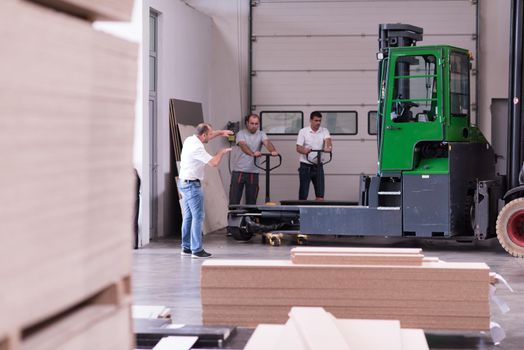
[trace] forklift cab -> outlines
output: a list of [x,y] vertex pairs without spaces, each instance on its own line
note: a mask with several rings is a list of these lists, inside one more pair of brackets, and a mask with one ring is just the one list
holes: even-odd
[[442,142],[451,141],[466,141],[470,140],[469,78],[470,62],[467,50],[446,46],[418,46],[390,48],[389,54],[382,62],[379,95],[379,108],[381,119],[379,150],[379,172],[397,172],[415,169],[420,162],[422,147],[425,153],[435,154],[436,150],[442,149]]

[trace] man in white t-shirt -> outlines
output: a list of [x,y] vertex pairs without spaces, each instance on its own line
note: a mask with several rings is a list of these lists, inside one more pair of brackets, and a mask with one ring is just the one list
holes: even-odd
[[212,255],[204,250],[202,244],[202,227],[204,216],[204,195],[201,182],[204,177],[204,168],[206,164],[214,167],[218,166],[224,154],[229,152],[232,148],[223,148],[218,151],[215,156],[211,156],[204,148],[204,144],[210,140],[218,136],[222,136],[226,137],[233,133],[228,130],[213,130],[210,124],[202,123],[196,127],[196,134],[187,138],[183,143],[180,166],[178,187],[183,199],[182,217],[183,215],[182,230],[182,255],[190,255],[194,258],[207,258]]
[[274,156],[279,155],[274,146],[268,138],[265,132],[259,130],[260,122],[260,117],[256,114],[250,114],[244,118],[246,129],[239,131],[236,137],[236,142],[238,146],[233,152],[233,162],[230,189],[229,200],[229,205],[239,204],[245,187],[245,204],[256,204],[259,188],[259,174],[260,170],[254,165],[254,159],[261,156],[262,144]]
[[332,152],[332,141],[328,129],[321,127],[322,115],[319,111],[313,111],[310,116],[310,126],[300,130],[298,135],[296,149],[300,156],[299,178],[300,182],[299,193],[299,200],[307,200],[309,192],[310,181],[313,183],[316,197],[316,200],[320,201],[324,199],[324,190],[325,186],[324,179],[324,172],[323,165],[318,165],[317,162],[321,153],[311,151],[313,150],[323,150],[327,152]]

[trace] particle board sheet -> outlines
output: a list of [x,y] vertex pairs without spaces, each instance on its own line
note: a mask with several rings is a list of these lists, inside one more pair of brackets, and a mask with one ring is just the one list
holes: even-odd
[[368,349],[373,350],[404,350],[401,335],[402,331],[399,320],[381,320],[377,319],[373,320],[351,319],[335,319],[335,326],[339,329],[350,349],[355,350],[364,350]]
[[[400,320],[402,328],[418,328],[426,330],[459,331],[484,331],[489,330],[489,326],[490,322],[489,318],[471,317],[430,316],[423,316],[411,317],[405,316],[399,317],[396,315],[382,315],[378,316],[368,317],[371,319]],[[203,315],[203,323],[211,325],[214,324],[229,324],[244,327],[255,327],[259,324],[263,323],[268,324],[281,324],[287,321],[287,312],[280,313],[268,316],[264,315],[238,316],[229,316],[223,315],[218,317],[214,316]],[[334,314],[338,318],[350,318],[355,316],[350,315]],[[358,318],[365,318],[363,317],[355,317]]]
[[409,328],[401,329],[401,334],[402,350],[429,350],[429,347],[423,331],[424,330],[418,329]]
[[[204,229],[203,227],[204,234],[223,228],[227,226],[228,198],[226,194],[218,168],[206,165],[203,183],[204,193],[204,204],[205,210]],[[196,129],[194,126],[178,124],[181,138],[184,141],[188,137],[194,134]],[[205,145],[207,151],[212,155],[214,154],[210,151],[209,146]]]
[[423,262],[423,255],[403,255],[399,254],[392,256],[377,254],[353,254],[349,255],[343,254],[307,254],[297,253],[292,255],[292,262],[295,264],[321,264],[344,265],[385,265],[383,264],[392,265],[411,265],[420,266]]
[[276,340],[274,345],[273,350],[286,350],[290,349],[303,350],[309,350],[308,344],[303,340],[302,336],[291,320],[288,320],[284,325],[281,332]]
[[379,248],[357,247],[293,247],[290,252],[291,255],[298,254],[343,254],[347,255],[358,254],[362,255],[365,254],[373,255],[380,254],[389,256],[390,255],[413,255],[415,256],[422,255],[422,248]]
[[377,308],[383,310],[404,308],[407,310],[421,310],[425,308],[429,308],[443,313],[454,313],[459,312],[471,313],[477,315],[489,315],[489,304],[484,301],[468,301],[461,300],[459,301],[451,300],[444,301],[432,299],[438,297],[437,293],[428,293],[428,298],[421,300],[404,297],[398,297],[398,299],[378,299],[373,291],[367,292],[367,298],[362,296],[358,299],[352,297],[352,291],[345,291],[347,298],[329,299],[323,295],[326,290],[314,290],[318,293],[310,293],[306,298],[300,298],[294,295],[287,290],[287,296],[282,298],[271,293],[262,297],[257,295],[250,295],[243,290],[239,290],[245,295],[236,299],[234,292],[229,298],[225,297],[220,298],[214,297],[202,297],[202,305],[209,306],[236,306],[241,307],[248,306],[283,306],[287,307],[296,306],[328,306],[339,307],[350,306],[362,308]]
[[[321,302],[316,305],[303,305],[310,307],[323,307],[337,315],[343,315],[347,318],[375,318],[380,319],[384,315],[403,317],[433,316],[444,317],[452,316],[454,317],[489,318],[490,314],[490,308],[488,303],[474,310],[465,306],[457,307],[434,307],[429,301],[424,307],[404,307],[400,305],[395,307],[363,306],[355,306],[350,303],[340,306],[330,306]],[[244,305],[240,308],[235,308],[229,305],[206,305],[204,313],[209,316],[214,316],[227,315],[245,317],[255,313],[258,316],[270,316],[274,314],[284,313],[294,306],[303,306],[299,300],[294,304],[281,306],[265,305]]]
[[300,247],[291,249],[291,259],[294,264],[325,264],[346,265],[350,264],[355,265],[361,264],[370,265],[422,265],[423,261],[424,255],[420,253],[422,249],[396,248],[332,248],[328,247],[324,248],[314,247]]
[[124,21],[130,21],[132,13],[134,0],[30,0],[68,14],[84,18],[92,21],[97,20]]
[[65,319],[50,324],[37,332],[22,340],[20,348],[15,350],[61,350],[84,349],[110,350],[117,349],[133,349],[133,335],[131,331],[131,319],[129,305],[118,307],[97,305],[86,308]]
[[[349,288],[360,283],[374,283],[388,281],[406,281],[410,282],[447,281],[476,282],[485,283],[487,289],[489,284],[489,267],[483,263],[452,263],[443,261],[426,263],[420,266],[390,266],[358,265],[354,266],[332,265],[298,265],[286,260],[220,260],[216,259],[202,263],[202,287],[231,288],[249,288],[266,287],[270,285],[275,288],[298,288],[302,287],[321,288]],[[313,280],[311,276],[317,277]]]
[[[403,329],[397,320],[368,320],[338,319],[337,324],[351,350],[425,350],[429,349],[424,333],[421,329]],[[286,325],[268,324],[259,324],[245,346],[245,350],[274,350],[278,341],[283,337],[289,336],[286,332]]]
[[247,342],[243,350],[269,350],[274,349],[277,341],[280,337],[284,329],[283,325],[265,324],[258,325],[253,333]]
[[334,350],[350,350],[350,349],[339,329],[336,325],[336,320],[329,314],[319,307],[293,307],[289,313],[289,320],[294,327],[298,332],[303,341],[307,344],[307,348],[313,350],[322,350],[326,348]]
[[[431,301],[437,305],[441,303],[456,302],[460,303],[469,302],[475,303],[479,302],[484,303],[489,296],[483,282],[466,284],[459,281],[432,283],[421,281],[406,287],[403,283],[388,284],[388,288],[359,289],[355,288],[313,288],[309,287],[303,288],[271,288],[267,286],[259,288],[243,288],[239,287],[229,288],[201,288],[202,304],[213,304],[228,305],[227,299],[238,300],[238,306],[253,299],[262,301],[273,298],[275,305],[283,305],[290,299],[309,303],[309,300],[319,300],[337,303],[340,299],[358,303],[369,298],[370,289],[373,293],[373,300],[382,305],[393,305],[397,302],[408,301],[414,306],[421,301]],[[443,288],[446,292],[442,293],[434,288]]]
[[[489,328],[490,309],[489,304],[489,268],[484,263],[449,263],[437,260],[425,262],[418,266],[405,265],[333,265],[295,264],[291,261],[281,260],[262,261],[212,260],[203,263],[201,289],[204,323],[221,321],[227,323],[252,326],[261,323],[283,323],[291,306],[311,306],[324,307],[338,318],[387,319],[399,319],[403,327],[451,330],[484,330]],[[397,251],[396,256],[409,255]],[[411,256],[423,255],[416,251]],[[367,254],[372,257],[372,250]],[[336,256],[339,252],[330,254]]]
[[135,182],[132,161],[137,46],[93,29],[91,23],[26,1],[7,0],[0,3],[0,45],[6,49],[0,67],[0,158],[4,167],[0,179],[5,185],[0,195],[0,202],[7,203],[0,212],[0,237],[4,243],[0,247],[0,256],[10,263],[0,265],[1,292],[0,310],[10,318],[0,316],[0,332],[39,321],[75,303],[109,283],[128,275],[131,269],[132,223]]

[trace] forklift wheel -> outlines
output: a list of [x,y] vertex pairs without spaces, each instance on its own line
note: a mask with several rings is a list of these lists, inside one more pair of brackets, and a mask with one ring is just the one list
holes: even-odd
[[503,207],[498,216],[496,226],[497,237],[501,245],[507,252],[516,257],[524,257],[524,198],[518,198],[513,200]]
[[228,232],[231,233],[232,236],[235,240],[240,241],[246,241],[250,240],[253,235],[253,234],[242,228],[233,226],[229,226],[228,228]]

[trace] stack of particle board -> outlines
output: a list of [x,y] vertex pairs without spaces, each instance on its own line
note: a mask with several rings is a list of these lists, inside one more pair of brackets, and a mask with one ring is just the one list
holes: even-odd
[[240,326],[255,326],[261,323],[284,323],[291,306],[321,306],[339,318],[394,319],[400,320],[402,327],[441,330],[489,330],[490,309],[489,304],[489,267],[483,263],[452,263],[422,257],[421,250],[352,248],[304,248],[292,249],[292,261],[280,260],[209,260],[202,265],[201,290],[203,309],[203,320],[205,324],[230,324]]
[[[76,341],[84,342],[95,334],[101,339],[109,339],[110,348],[129,348],[133,345],[130,330],[129,291],[131,260],[134,180],[132,159],[137,45],[94,30],[87,18],[129,19],[133,1],[99,0],[94,1],[76,0],[42,1],[46,5],[23,0],[1,0],[0,5],[0,46],[4,47],[0,69],[0,148],[1,172],[0,249],[0,348],[12,349],[59,348],[58,344],[70,344],[64,348],[75,349]],[[122,291],[111,301],[94,297],[115,289]],[[102,349],[108,348],[92,340],[93,348]],[[75,332],[59,332],[72,326]],[[120,325],[113,330],[105,325]],[[87,15],[80,18],[78,10]]]
[[424,350],[429,348],[422,330],[401,328],[399,320],[373,320],[351,319],[336,319],[322,308],[293,307],[289,314],[289,319],[285,325],[279,325],[263,324],[258,326],[246,345],[245,350],[313,349],[366,350]]

